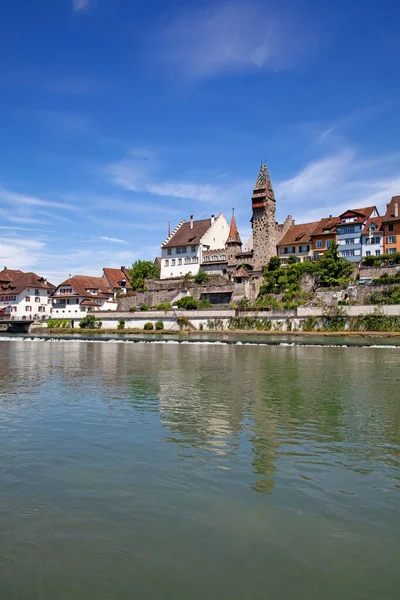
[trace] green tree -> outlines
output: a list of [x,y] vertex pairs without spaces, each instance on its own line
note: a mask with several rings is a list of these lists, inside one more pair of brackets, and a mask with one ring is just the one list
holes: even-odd
[[193,310],[198,308],[198,301],[194,298],[190,296],[186,296],[178,300],[177,303],[178,308],[189,310]]
[[269,261],[268,265],[267,266],[267,271],[270,272],[274,271],[281,267],[281,259],[277,256],[272,256]]
[[203,270],[200,270],[196,275],[194,278],[195,283],[198,284],[204,284],[208,282],[209,280],[209,276],[207,272]]
[[318,262],[318,269],[320,278],[319,282],[320,286],[334,287],[348,284],[353,273],[353,265],[339,255],[339,248],[337,243],[334,240],[331,245]]
[[160,273],[158,265],[151,261],[141,260],[136,260],[128,271],[132,288],[136,291],[145,291],[145,279],[150,278],[160,278]]

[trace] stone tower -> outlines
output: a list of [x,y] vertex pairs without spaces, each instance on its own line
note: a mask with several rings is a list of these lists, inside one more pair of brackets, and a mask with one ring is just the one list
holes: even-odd
[[228,265],[235,264],[236,262],[236,255],[242,252],[242,243],[237,226],[233,210],[229,234],[225,245],[226,249],[226,253],[228,262]]
[[252,217],[251,221],[252,225],[254,271],[261,270],[263,266],[267,265],[271,257],[276,255],[276,222],[275,218],[276,210],[276,203],[273,189],[266,164],[263,163],[260,168],[253,193],[252,198]]

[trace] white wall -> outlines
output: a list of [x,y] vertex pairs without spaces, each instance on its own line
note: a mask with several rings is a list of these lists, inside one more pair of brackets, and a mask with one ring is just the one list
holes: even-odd
[[219,249],[225,249],[225,245],[228,237],[229,231],[229,226],[223,214],[221,213],[215,218],[214,222],[208,230],[204,235],[201,241],[202,246],[209,246],[210,250]]
[[383,254],[383,237],[382,235],[378,236],[378,234],[375,234],[371,237],[380,237],[380,243],[378,244],[368,244],[366,243],[367,239],[371,236],[365,235],[362,236],[362,256],[365,257],[367,256],[367,251],[371,252],[370,256],[376,256],[376,251],[380,252],[380,254]]
[[[0,301],[1,306],[9,305],[11,309],[7,310],[7,316],[13,317],[19,319],[24,317],[27,319],[49,317],[51,313],[52,304],[49,301],[48,289],[36,288],[27,288],[17,295],[16,296],[16,300],[8,300]],[[36,289],[38,293],[36,295],[35,291]]]

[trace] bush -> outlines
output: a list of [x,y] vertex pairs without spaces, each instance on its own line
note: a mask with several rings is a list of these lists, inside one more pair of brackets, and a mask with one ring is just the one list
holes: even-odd
[[118,324],[117,329],[121,330],[125,328],[125,319],[121,318],[120,318],[118,322]]
[[314,331],[319,320],[315,317],[308,317],[304,319],[303,319],[301,323],[301,325],[302,331],[307,332]]
[[159,331],[159,330],[163,330],[164,329],[164,325],[163,321],[159,320],[157,321],[156,321],[155,325],[155,329]]
[[143,311],[148,311],[149,309],[149,308],[146,304],[142,303],[141,305],[140,303],[140,310]]
[[162,310],[166,312],[172,310],[172,304],[169,302],[164,302],[160,304],[157,307],[158,310]]
[[87,316],[82,319],[79,323],[79,327],[85,329],[100,329],[102,325],[102,322],[97,320],[94,314],[88,314]]
[[251,302],[245,295],[239,302],[238,304],[238,308],[241,309],[248,309],[250,308],[252,303]]
[[335,307],[331,309],[327,309],[326,314],[323,318],[323,327],[328,331],[344,331],[346,327],[347,320],[347,316],[342,307]]
[[137,310],[136,306],[132,306],[129,308],[129,312],[136,312]]
[[186,296],[177,301],[177,306],[182,309],[189,310],[194,310],[198,308],[198,304],[199,304],[197,300],[190,296]]
[[281,267],[281,259],[277,256],[272,256],[267,266],[267,271],[270,272],[274,271],[279,268]]
[[198,308],[201,309],[210,308],[212,305],[209,299],[203,298],[205,299],[200,299],[198,302]]
[[186,327],[189,327],[190,323],[188,319],[185,317],[178,317],[177,319],[177,323],[180,329],[182,329]]
[[233,317],[229,319],[228,328],[232,330],[253,330],[270,331],[272,328],[272,320],[264,318],[262,319],[258,319],[255,317]]
[[144,329],[145,331],[149,331],[154,329],[154,326],[152,322],[146,322],[144,325]]
[[204,284],[208,282],[209,280],[209,276],[207,272],[203,270],[200,270],[196,275],[194,278],[195,283],[198,284]]
[[224,324],[223,319],[217,318],[213,319],[208,319],[207,322],[207,329],[212,330],[223,330],[224,328]]
[[366,304],[379,305],[400,304],[400,286],[398,285],[396,286],[392,286],[387,289],[377,292],[378,291],[373,292],[366,297]]
[[292,265],[297,263],[298,261],[298,259],[294,256],[289,256],[287,260],[287,264],[288,264]]

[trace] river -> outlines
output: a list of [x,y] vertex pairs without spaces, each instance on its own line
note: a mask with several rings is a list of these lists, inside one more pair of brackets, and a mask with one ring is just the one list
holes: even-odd
[[302,599],[397,600],[399,592],[400,536],[400,347],[263,346],[259,345],[99,342],[69,341],[47,342],[0,339],[0,597],[9,600],[80,600],[127,599],[215,600]]

